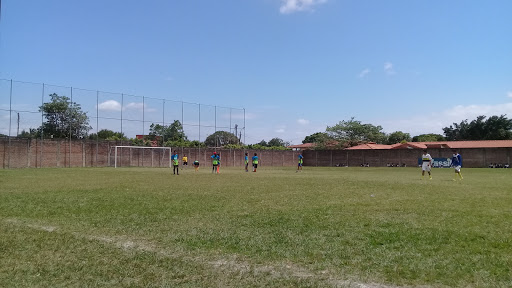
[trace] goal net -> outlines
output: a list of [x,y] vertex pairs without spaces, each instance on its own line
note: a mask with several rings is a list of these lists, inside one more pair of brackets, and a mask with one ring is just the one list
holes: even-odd
[[109,154],[110,166],[113,162],[115,168],[120,167],[171,167],[172,162],[171,157],[172,152],[171,147],[156,147],[134,146],[112,146]]

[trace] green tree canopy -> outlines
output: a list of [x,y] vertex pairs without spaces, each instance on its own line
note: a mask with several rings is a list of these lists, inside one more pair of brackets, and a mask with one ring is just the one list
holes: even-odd
[[285,141],[277,137],[272,139],[266,144],[270,147],[285,147],[290,145],[290,143]]
[[89,139],[94,139],[94,140],[98,139],[109,140],[127,140],[128,138],[121,132],[115,132],[111,130],[107,129],[103,129],[99,131],[97,132],[99,133],[94,133],[89,135]]
[[356,120],[355,120],[353,116],[350,120],[346,121],[344,120],[333,126],[329,126],[325,129],[328,135],[341,142],[348,142],[351,144],[355,145],[360,142],[374,142],[384,144],[387,139],[386,134],[381,130],[384,129],[380,126],[375,126],[371,124],[364,124]]
[[40,133],[38,129],[33,128],[28,128],[30,129],[28,131],[24,130],[16,137],[25,138],[29,138],[31,139],[40,137]]
[[412,138],[412,142],[431,142],[444,141],[446,140],[445,137],[439,134],[435,134],[431,133],[429,134],[423,134],[415,136]]
[[322,143],[333,139],[325,132],[317,132],[315,133],[310,135],[305,137],[305,138],[302,142],[303,144],[308,143]]
[[207,147],[221,147],[230,144],[238,144],[239,140],[235,134],[225,131],[216,131],[216,132],[210,135],[206,138],[204,142]]
[[485,120],[486,116],[477,116],[477,118],[469,123],[467,119],[458,123],[454,123],[451,126],[443,128],[443,130],[447,140],[453,141],[460,140],[505,140],[512,139],[512,120],[504,116],[506,115],[496,116],[492,116]]
[[184,132],[183,127],[180,121],[176,120],[170,125],[163,125],[152,123],[150,126],[150,131],[149,136],[159,136],[164,139],[159,139],[164,142],[169,141],[187,141],[187,137]]
[[407,142],[411,141],[411,137],[409,133],[405,133],[401,131],[396,131],[388,135],[387,144],[394,144],[399,143],[404,141]]
[[43,132],[44,137],[63,138],[85,138],[92,127],[89,126],[89,119],[86,113],[81,110],[81,106],[75,102],[71,102],[69,97],[64,96],[60,96],[55,93],[49,95],[52,101],[45,103],[39,107],[39,111],[43,113],[44,118],[46,118],[39,130]]
[[268,147],[268,143],[264,140],[261,140],[260,142],[255,145],[258,145],[264,147]]

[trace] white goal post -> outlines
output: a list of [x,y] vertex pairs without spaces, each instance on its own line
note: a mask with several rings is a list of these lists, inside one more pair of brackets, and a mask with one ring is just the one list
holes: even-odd
[[170,147],[155,147],[137,146],[112,146],[115,150],[114,155],[114,168],[118,168],[118,148],[140,149],[142,149],[163,150],[162,159],[166,156],[168,149],[169,168],[171,168],[172,162],[170,158],[171,158],[172,152],[172,148]]

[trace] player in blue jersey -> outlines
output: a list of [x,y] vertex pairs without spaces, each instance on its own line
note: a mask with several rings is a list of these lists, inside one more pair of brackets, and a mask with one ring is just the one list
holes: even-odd
[[211,156],[212,162],[212,173],[216,173],[215,172],[219,173],[218,168],[218,167],[220,163],[220,156],[216,153],[218,152],[213,152],[213,155]]
[[258,155],[257,157],[257,153],[254,153],[254,156],[252,157],[253,171],[254,172],[256,172],[259,160]]
[[248,172],[248,162],[249,164],[248,159],[248,153],[246,152],[244,157],[245,171],[246,172]]
[[451,160],[451,166],[454,167],[455,171],[455,175],[454,176],[453,181],[456,181],[456,175],[458,175],[460,180],[464,179],[461,173],[462,162],[462,158],[460,154],[458,154],[456,150],[452,150],[453,154]]
[[302,172],[303,162],[303,156],[301,151],[298,156],[298,164],[297,171],[295,172],[300,172],[298,171]]
[[177,151],[174,151],[174,153],[171,158],[173,166],[173,174],[179,175],[179,158]]

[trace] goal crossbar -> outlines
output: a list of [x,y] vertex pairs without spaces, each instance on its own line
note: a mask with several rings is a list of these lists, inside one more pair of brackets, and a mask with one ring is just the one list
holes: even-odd
[[[115,150],[114,157],[114,167],[117,168],[118,150],[118,148],[122,148],[139,149],[158,149],[169,150],[169,168],[171,168],[171,162],[172,148],[170,147],[156,147],[138,146],[113,146]],[[165,157],[165,152],[164,155]]]

